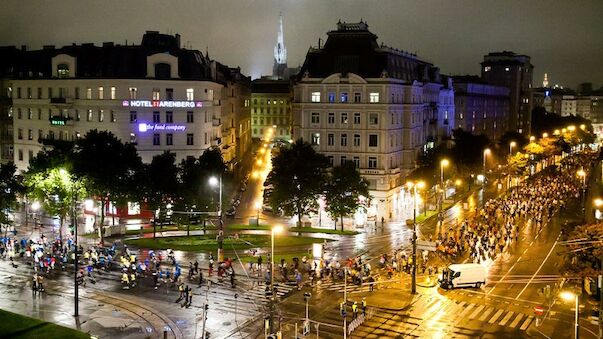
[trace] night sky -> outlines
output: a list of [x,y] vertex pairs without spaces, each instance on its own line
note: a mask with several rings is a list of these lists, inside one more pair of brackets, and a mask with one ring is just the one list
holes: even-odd
[[544,72],[548,73],[550,83],[573,87],[582,82],[593,82],[597,88],[603,85],[603,0],[493,0],[339,1],[324,0],[320,1],[174,0],[112,0],[94,1],[71,0],[51,1],[29,0],[1,0],[0,5],[0,45],[26,45],[30,48],[39,48],[45,44],[64,45],[73,43],[113,41],[117,43],[140,43],[144,30],[158,30],[164,33],[181,33],[183,42],[191,45],[193,49],[205,50],[208,45],[210,57],[231,66],[240,65],[244,72],[255,77],[271,73],[279,11],[283,12],[285,41],[290,67],[302,63],[309,45],[316,45],[319,37],[325,38],[338,20],[353,22],[363,19],[368,22],[369,28],[386,45],[412,52],[440,67],[444,74],[479,74],[483,55],[491,51],[509,50],[531,56],[535,66],[534,85],[540,87]]

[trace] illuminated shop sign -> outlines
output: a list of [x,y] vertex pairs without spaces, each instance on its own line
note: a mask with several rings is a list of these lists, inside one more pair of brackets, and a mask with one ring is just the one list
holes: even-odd
[[67,118],[58,116],[54,116],[49,119],[50,120],[50,124],[56,126],[66,126]]
[[122,107],[139,107],[162,108],[162,107],[169,108],[198,108],[203,107],[203,103],[200,101],[178,101],[146,100],[126,100],[122,101]]
[[169,124],[154,124],[140,123],[138,126],[138,131],[140,132],[155,131],[183,131],[187,128],[186,127],[185,125]]

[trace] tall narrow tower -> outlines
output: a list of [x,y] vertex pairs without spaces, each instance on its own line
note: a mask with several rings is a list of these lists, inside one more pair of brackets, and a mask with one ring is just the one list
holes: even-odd
[[546,88],[548,87],[549,83],[548,79],[548,75],[546,72],[544,75],[543,83],[543,87]]
[[283,23],[282,14],[279,14],[279,27],[277,35],[277,40],[276,44],[274,48],[274,58],[273,73],[273,77],[278,78],[283,78],[284,72],[287,68],[287,55],[286,48],[284,44]]

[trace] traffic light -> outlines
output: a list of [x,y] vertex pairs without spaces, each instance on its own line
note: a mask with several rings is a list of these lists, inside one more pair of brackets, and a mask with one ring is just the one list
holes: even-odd
[[303,335],[308,335],[310,332],[310,322],[307,320],[305,320],[303,324]]

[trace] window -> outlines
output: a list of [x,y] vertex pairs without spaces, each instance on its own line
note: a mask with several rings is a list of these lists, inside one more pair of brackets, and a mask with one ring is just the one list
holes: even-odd
[[173,95],[173,88],[166,88],[166,100],[174,100]]
[[155,87],[152,91],[152,100],[160,100],[160,89],[156,88]]
[[506,72],[510,71],[510,68],[509,67],[505,67],[505,71],[508,71]]
[[341,113],[341,124],[347,124],[348,122],[348,114],[346,113]]
[[137,88],[135,87],[130,87],[129,90],[129,95],[130,99],[137,99]]
[[370,103],[378,103],[379,101],[379,93],[378,93],[373,92],[369,94],[369,99]]
[[342,92],[340,98],[342,103],[347,103],[348,101],[348,93],[346,92]]
[[57,74],[58,78],[65,78],[69,77],[69,66],[66,64],[59,64],[57,67]]
[[378,135],[374,134],[370,134],[372,135],[369,135],[369,147],[378,147]]
[[347,146],[347,134],[345,133],[341,135],[340,144],[343,147]]
[[194,121],[194,116],[192,111],[187,111],[187,123],[193,123]]
[[166,133],[166,145],[173,145],[173,135],[172,133],[168,133],[167,135]]
[[312,145],[320,145],[320,134],[318,133],[313,133],[312,136]]
[[155,77],[159,79],[169,79],[171,76],[171,65],[167,63],[158,63],[154,65],[155,67]]
[[80,94],[79,87],[75,87],[74,92],[75,99],[79,99],[80,98]]
[[92,111],[90,108],[87,112],[87,120],[88,122],[92,121]]
[[42,142],[41,141],[43,138],[43,130],[39,129],[41,130],[38,130],[38,142]]
[[130,122],[132,123],[137,122],[137,112],[135,111],[130,111]]
[[98,86],[98,99],[104,99],[104,89],[101,85],[99,88]]
[[173,112],[169,111],[166,112],[166,117],[165,122],[168,123],[173,123]]
[[17,89],[17,98],[19,98],[20,100],[21,96],[21,89],[19,86]]
[[28,140],[33,140],[33,131],[32,129],[28,129]]
[[328,146],[334,146],[334,134],[328,134],[328,138],[327,143]]
[[28,119],[31,120],[32,118],[32,114],[33,116],[32,111],[32,110],[30,107],[28,110]]
[[31,87],[28,87],[27,90],[27,99],[32,99],[32,91]]
[[53,98],[53,89],[50,87],[48,87],[48,98]]
[[20,148],[18,151],[18,157],[19,161],[23,161],[23,152]]
[[208,96],[208,100],[213,101],[214,99],[214,91],[213,89],[209,89],[207,90]]
[[18,139],[21,140],[23,139],[23,130],[24,129],[20,128],[18,130]]
[[187,139],[186,137],[187,143],[187,145],[194,145],[194,135],[192,133],[188,133],[190,134],[187,134]]
[[[42,111],[39,107],[37,112],[38,120],[42,120]],[[77,110],[76,111],[76,115],[78,119],[79,122],[79,114]]]
[[344,165],[347,161],[347,156],[341,156],[340,159],[340,165]]
[[360,103],[361,101],[361,93],[359,92],[355,92],[354,95],[354,102],[356,103]]
[[37,99],[42,99],[42,89],[43,88],[39,87],[37,89]]
[[331,112],[329,113],[328,114],[328,124],[334,124],[335,122],[335,113]]
[[311,114],[311,123],[314,124],[319,124],[320,120],[319,119],[319,114],[320,113],[314,112],[312,113]]
[[311,102],[320,102],[320,92],[312,92],[311,95]]
[[356,168],[360,168],[360,158],[355,156],[354,158],[353,156],[353,162]]
[[334,92],[329,92],[328,95],[328,99],[329,103],[334,103],[336,99],[336,96]]
[[86,91],[86,99],[90,100],[91,98],[92,100],[92,90],[91,88],[87,88]]
[[[190,88],[186,89],[186,97],[188,101],[193,101],[194,99],[194,90],[193,88]],[[247,100],[246,103],[247,105]]]
[[372,125],[378,125],[378,113],[370,113],[369,116],[369,124]]
[[135,144],[137,143],[137,138],[135,134],[134,133],[130,133],[130,143]]
[[369,157],[368,160],[368,168],[373,169],[377,168],[377,158],[375,157]]
[[327,156],[330,166],[333,166],[334,162],[334,157],[332,156]]
[[159,123],[160,121],[160,112],[156,111],[154,111],[153,114],[153,123]]
[[353,145],[355,147],[359,147],[361,142],[361,138],[359,134],[354,134]]
[[357,113],[354,113],[354,118],[353,116],[354,121],[353,121],[355,125],[357,125],[361,124],[361,116],[359,112],[355,112]]
[[104,110],[99,110],[98,115],[98,120],[99,122],[103,122],[104,120]]
[[160,145],[160,134],[156,133],[154,134],[153,135],[153,145]]
[[112,109],[110,112],[110,121],[112,122],[116,122],[116,118],[115,113]]
[[484,68],[484,72],[488,72],[491,71],[491,66],[485,66]]

